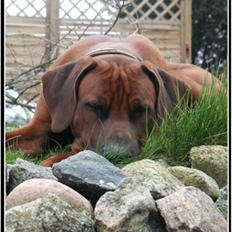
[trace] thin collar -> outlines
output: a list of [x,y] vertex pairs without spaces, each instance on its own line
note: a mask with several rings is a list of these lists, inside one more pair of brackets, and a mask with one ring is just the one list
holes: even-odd
[[129,57],[139,62],[142,62],[142,59],[139,57],[132,54],[128,52],[123,51],[119,49],[111,48],[105,48],[101,49],[97,49],[87,54],[92,57],[94,57],[104,55],[109,55],[113,54],[117,55],[121,55]]

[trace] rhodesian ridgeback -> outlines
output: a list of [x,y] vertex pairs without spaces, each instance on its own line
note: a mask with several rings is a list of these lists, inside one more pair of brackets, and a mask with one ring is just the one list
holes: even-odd
[[[154,124],[154,120],[160,123],[166,113],[170,113],[176,105],[178,97],[187,96],[193,101],[197,99],[204,85],[209,86],[214,78],[209,72],[191,64],[167,64],[160,50],[148,39],[141,35],[131,35],[123,40],[119,40],[106,36],[92,36],[82,39],[60,55],[47,72],[42,76],[42,89],[33,118],[29,124],[25,126],[6,133],[6,138],[10,145],[17,138],[16,148],[29,155],[35,155],[43,151],[46,136],[59,136],[61,140],[72,144],[70,152],[56,154],[41,163],[47,167],[78,152],[87,147],[94,150],[97,146],[103,153],[108,151],[121,152],[133,156],[138,154],[143,144],[147,129],[151,129]],[[219,89],[219,82],[215,82],[215,90]]]

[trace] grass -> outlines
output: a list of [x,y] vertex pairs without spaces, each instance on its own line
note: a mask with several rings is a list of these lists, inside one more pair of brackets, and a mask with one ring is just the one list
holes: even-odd
[[67,147],[59,148],[60,147],[53,149],[45,149],[44,153],[42,153],[38,155],[34,156],[30,156],[26,155],[22,152],[15,150],[11,149],[6,151],[6,159],[5,159],[7,164],[12,164],[16,162],[14,161],[18,158],[24,159],[32,162],[36,164],[40,164],[40,162],[50,157],[56,153],[61,153],[69,150],[70,146],[65,146]]
[[[158,127],[155,123],[152,132],[147,134],[147,138],[144,146],[140,154],[135,158],[131,158],[127,156],[113,153],[109,153],[105,157],[119,167],[136,160],[147,158],[155,160],[161,158],[165,159],[168,163],[175,165],[180,165],[189,166],[189,152],[192,147],[203,145],[211,145],[215,144],[220,145],[227,145],[227,97],[226,92],[227,86],[225,82],[220,90],[216,95],[212,93],[212,89],[208,89],[203,91],[202,95],[195,104],[191,107],[182,104],[180,100],[172,114],[165,117],[160,127]],[[6,151],[6,163],[13,163],[17,157],[25,158],[34,162],[37,163],[55,153],[64,151],[68,149],[67,147],[61,149],[59,148],[54,151],[48,148],[45,153],[35,158],[31,157],[26,157],[21,153],[17,151]],[[152,136],[154,131],[156,135],[156,137]]]
[[195,103],[193,107],[188,107],[187,105],[180,107],[180,102],[171,115],[166,115],[166,117],[162,123],[161,127],[155,126],[153,130],[158,132],[155,140],[152,134],[148,135],[145,145],[140,155],[143,158],[147,158],[154,159],[163,158],[173,165],[182,165],[189,166],[189,152],[192,147],[203,145],[227,145],[227,107],[226,84],[223,84],[223,88],[215,95],[212,94],[212,89],[204,90],[199,100]]
[[[52,148],[49,147],[49,144],[47,144],[46,143],[44,152],[35,156],[31,155],[31,156],[26,155],[22,152],[17,150],[11,149],[7,149],[6,153],[5,160],[7,164],[11,164],[15,163],[16,159],[19,158],[27,160],[32,162],[36,164],[40,164],[40,162],[50,157],[56,153],[62,153],[70,150],[70,145],[63,147],[62,148],[59,144],[57,147],[52,146]],[[12,127],[8,127],[5,129],[10,130],[12,129]]]

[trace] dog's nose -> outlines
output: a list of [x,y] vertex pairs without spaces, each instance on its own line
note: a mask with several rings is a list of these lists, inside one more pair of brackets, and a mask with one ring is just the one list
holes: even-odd
[[139,151],[139,147],[137,143],[133,141],[131,141],[120,134],[112,136],[110,139],[109,138],[106,142],[102,147],[102,151],[104,155],[110,154],[114,153],[113,154],[123,155],[134,156],[138,155]]

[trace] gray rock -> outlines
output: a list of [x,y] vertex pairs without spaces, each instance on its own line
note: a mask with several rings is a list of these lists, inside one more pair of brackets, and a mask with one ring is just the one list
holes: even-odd
[[207,146],[203,145],[204,146],[194,147],[190,150],[191,167],[194,168],[198,169],[215,179],[220,188],[226,185],[227,183],[227,166],[228,152],[228,148],[223,146],[217,145],[211,145]]
[[41,178],[57,180],[57,179],[52,173],[52,171],[50,167],[44,167],[40,166],[28,161],[18,158],[17,159],[14,165],[12,165],[9,174],[9,180],[8,189],[8,193],[13,190],[16,186],[25,181],[30,179],[37,178]]
[[204,192],[208,195],[214,200],[216,200],[219,196],[219,192],[220,194],[219,188],[215,180],[203,172],[199,170],[191,168],[189,168],[181,166],[176,166],[172,167],[169,167],[168,170],[173,175],[179,179],[185,186],[193,186],[198,188]]
[[14,207],[6,211],[6,231],[9,232],[21,231],[26,232],[68,232],[72,231],[79,232],[94,232],[94,223],[90,216],[85,212],[77,212],[67,203],[54,194],[49,193],[38,199],[29,203],[22,205]]
[[95,212],[96,228],[98,232],[140,232],[150,232],[154,231],[161,232],[167,231],[165,229],[165,224],[163,220],[160,216],[155,204],[155,202],[148,189],[147,189],[142,186],[138,185],[136,181],[132,178],[126,178],[119,186],[114,192],[108,192],[103,195],[98,201],[95,208]]
[[220,188],[220,193],[219,197],[215,203],[217,207],[222,213],[223,214],[225,219],[227,220],[228,203],[228,202],[227,198],[228,199],[227,195],[228,187],[229,186],[227,186],[223,187],[221,190]]
[[106,191],[114,190],[124,177],[125,177],[121,170],[115,166],[103,157],[91,151],[86,151],[78,152],[78,154],[70,157],[58,163],[53,165],[52,169],[54,174],[58,179],[61,182],[77,191],[91,201],[94,206],[96,202]]
[[170,166],[166,160],[165,159],[161,159],[161,158],[155,161],[157,162],[162,166],[166,168],[170,167]]
[[34,178],[29,180],[25,181],[12,190],[10,194],[6,197],[6,209],[14,207],[18,205],[22,205],[42,197],[45,193],[51,193],[55,194],[63,200],[67,202],[74,209],[78,212],[87,211],[89,215],[93,215],[93,209],[89,201],[77,192],[65,185],[54,180],[48,179],[43,179],[39,178],[39,179]]
[[157,162],[148,159],[144,159],[136,162],[134,162],[123,167],[122,170],[127,176],[132,177],[136,180],[138,184],[143,185],[144,187],[149,189],[154,199],[156,200],[166,196],[178,190],[184,186],[175,176],[171,175],[169,171]]
[[10,172],[13,165],[9,164],[7,164],[5,170],[5,174],[6,188],[6,193],[7,195],[10,191],[10,177],[9,179],[10,175]]
[[210,197],[200,190],[194,187],[186,187],[166,197],[156,201],[157,207],[159,210],[166,223],[166,227],[169,232],[191,232],[195,231],[202,232],[227,232],[227,225],[226,221],[220,212],[216,207],[214,203]]

